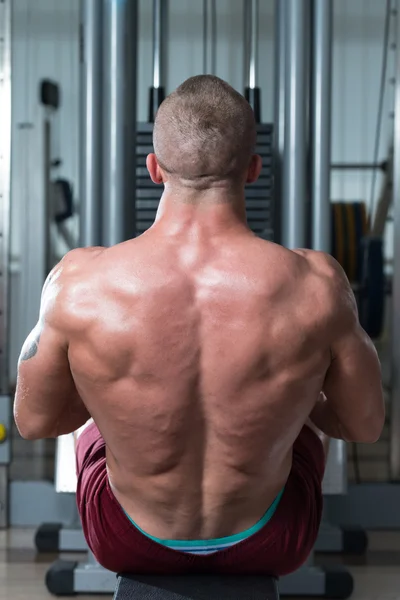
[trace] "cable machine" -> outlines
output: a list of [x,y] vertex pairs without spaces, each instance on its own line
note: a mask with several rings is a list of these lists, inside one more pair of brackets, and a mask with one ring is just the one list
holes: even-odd
[[[118,63],[123,72],[127,67],[126,48],[114,44],[113,40],[120,39],[125,19],[136,28],[136,2],[129,3],[132,14],[119,13],[113,0],[85,0],[87,32],[92,24],[92,38],[84,37],[86,94],[85,99],[86,127],[84,133],[83,183],[81,233],[82,245],[119,242],[129,234],[125,227],[126,223],[136,224],[135,233],[140,233],[152,224],[161,191],[150,183],[142,160],[151,149],[151,132],[155,113],[164,94],[164,84],[161,65],[162,2],[154,1],[154,75],[149,104],[149,124],[129,123],[127,138],[122,119],[128,105],[131,114],[136,114],[130,102],[134,100],[136,68],[132,70],[122,101],[122,83],[113,66]],[[279,82],[275,132],[278,180],[283,196],[283,215],[288,221],[283,234],[287,246],[305,245],[305,190],[308,183],[305,171],[305,153],[307,133],[299,122],[289,123],[288,114],[296,114],[298,122],[307,101],[305,80],[304,35],[304,15],[299,14],[299,5],[307,9],[307,0],[280,0],[277,4],[279,61],[277,71]],[[330,192],[325,168],[329,163],[329,133],[327,129],[329,102],[321,95],[329,92],[329,72],[327,52],[330,24],[326,11],[330,1],[314,3],[325,10],[315,14],[315,46],[315,58],[322,61],[313,66],[317,76],[313,80],[313,94],[315,102],[311,115],[313,125],[312,144],[312,187],[314,229],[320,226],[319,237],[313,237],[313,248],[325,249],[330,231],[329,216],[325,206]],[[259,185],[246,190],[249,223],[259,235],[268,239],[277,239],[277,215],[272,213],[272,170],[269,162],[269,171],[263,172]],[[245,92],[255,111],[257,122],[261,123],[260,93],[257,84],[257,2],[251,2],[250,21],[250,62],[248,84]],[[325,592],[327,578],[315,570],[310,592],[310,574],[294,574],[298,578],[281,582],[297,594],[302,588],[308,594]],[[78,590],[96,592],[96,584],[89,580],[90,573],[102,573],[94,564],[93,569],[82,569],[82,578],[74,581],[87,581]],[[267,160],[271,158],[272,128],[259,140]],[[215,47],[212,43],[210,53],[206,52],[205,70],[215,71]],[[6,220],[2,216],[0,237],[3,242],[1,258],[4,263],[7,234]],[[1,215],[7,215],[5,202],[7,178],[0,181],[4,188],[0,195]],[[339,443],[333,455],[338,465],[343,467],[345,460],[342,447]],[[3,269],[0,273],[0,297],[6,297],[7,284]],[[5,338],[4,309],[0,309],[0,347]],[[137,189],[135,214],[127,218],[127,206],[133,206],[131,191]],[[136,147],[137,167],[134,174],[128,167]],[[131,55],[136,60],[136,36],[131,36]],[[216,39],[216,18],[214,25],[207,25],[205,31],[211,31],[211,39]],[[2,446],[0,440],[0,495],[2,491]],[[99,22],[104,29],[105,51],[100,52],[102,36]],[[294,189],[300,190],[300,202],[294,203]],[[0,3],[0,10],[7,14],[8,1]],[[0,353],[1,374],[5,363],[4,352]],[[3,382],[7,380],[1,376],[1,392],[7,394]],[[114,152],[105,151],[112,139]],[[291,34],[291,40],[285,37],[286,24]],[[121,179],[119,185],[115,185],[115,172]],[[296,103],[288,104],[289,97],[297,98]],[[213,2],[209,15],[214,15],[215,6]],[[104,95],[104,102],[99,110],[98,103]],[[103,6],[104,14],[100,14],[98,6]],[[394,184],[398,186],[398,176],[396,172]],[[340,486],[344,479],[339,472]],[[399,460],[393,457],[395,468]],[[104,64],[104,78],[100,75]],[[317,112],[323,107],[327,113]],[[327,47],[323,50],[324,41],[328,42]],[[394,153],[400,153],[396,145]],[[0,90],[3,98],[4,85]],[[400,251],[396,242],[397,256]]]

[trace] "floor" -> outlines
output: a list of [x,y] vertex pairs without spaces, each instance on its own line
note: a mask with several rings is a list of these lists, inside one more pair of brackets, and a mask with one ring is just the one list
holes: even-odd
[[347,557],[320,555],[315,558],[320,565],[340,562],[348,567],[354,578],[354,590],[351,600],[400,600],[400,531],[396,532],[368,532],[369,548],[366,556],[347,556]]
[[[369,550],[366,557],[318,557],[318,562],[326,564],[333,561],[339,561],[347,565],[354,576],[355,586],[352,600],[400,600],[400,532],[385,533],[371,532],[369,536]],[[35,552],[33,544],[33,531],[21,530],[11,530],[9,531],[0,531],[0,600],[40,600],[51,597],[44,586],[44,579],[47,568],[55,557],[51,556],[40,556]],[[111,596],[91,596],[92,600],[104,599]]]
[[[0,531],[0,600],[41,600],[55,597],[48,593],[44,583],[45,575],[48,567],[58,556],[37,554],[33,542],[34,530],[25,530],[15,529],[7,531]],[[104,600],[112,597],[107,595],[90,596],[91,600]],[[68,559],[81,559],[82,555],[65,554],[61,557]],[[81,596],[75,596],[78,600]]]

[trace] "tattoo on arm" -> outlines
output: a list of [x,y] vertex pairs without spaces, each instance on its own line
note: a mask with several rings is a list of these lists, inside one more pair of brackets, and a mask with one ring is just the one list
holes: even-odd
[[27,340],[26,344],[26,348],[24,348],[21,357],[20,361],[26,361],[30,359],[36,355],[38,350],[38,347],[40,339],[40,332],[39,332],[30,339]]

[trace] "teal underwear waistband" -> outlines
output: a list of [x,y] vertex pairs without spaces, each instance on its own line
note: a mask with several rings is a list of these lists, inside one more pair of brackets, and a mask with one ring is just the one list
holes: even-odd
[[204,540],[167,540],[158,538],[150,535],[143,531],[131,518],[124,510],[127,517],[130,521],[141,533],[155,542],[168,548],[194,554],[210,554],[234,545],[252,536],[264,527],[270,520],[274,514],[278,506],[284,491],[284,487],[277,496],[262,518],[252,527],[240,533],[221,538]]

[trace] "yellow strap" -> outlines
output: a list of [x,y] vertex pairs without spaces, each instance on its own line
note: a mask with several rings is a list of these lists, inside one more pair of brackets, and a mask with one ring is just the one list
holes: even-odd
[[369,222],[366,205],[363,201],[361,204],[362,224],[362,228],[363,236],[366,236],[369,232]]

